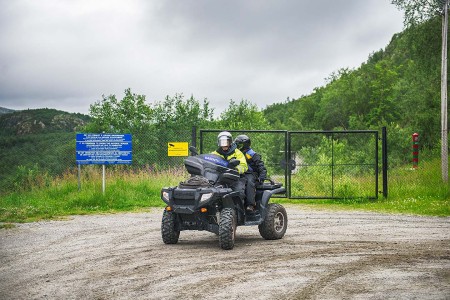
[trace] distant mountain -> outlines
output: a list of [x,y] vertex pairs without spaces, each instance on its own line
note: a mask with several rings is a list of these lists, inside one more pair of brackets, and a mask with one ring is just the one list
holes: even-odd
[[31,109],[18,111],[2,108],[2,111],[7,111],[6,113],[0,114],[0,134],[15,135],[35,134],[59,132],[74,132],[78,130],[89,122],[90,118],[89,116],[77,113],[70,113],[53,109]]
[[2,107],[0,107],[0,115],[11,113],[15,112],[15,110],[10,109]]

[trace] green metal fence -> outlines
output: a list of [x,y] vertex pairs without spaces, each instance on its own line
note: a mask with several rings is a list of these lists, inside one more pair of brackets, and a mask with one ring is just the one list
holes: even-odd
[[[246,134],[251,138],[253,149],[262,155],[270,177],[277,182],[283,183],[288,192],[281,197],[314,199],[318,198],[347,198],[360,197],[377,198],[380,192],[387,197],[387,145],[385,127],[382,132],[382,142],[380,147],[378,131],[295,131],[273,130],[230,130],[234,137],[240,134]],[[0,189],[10,189],[13,182],[19,182],[21,176],[27,176],[32,172],[46,172],[51,176],[56,176],[68,171],[76,173],[75,145],[76,133],[55,133],[38,135],[33,137],[21,136],[2,141],[0,146],[8,151],[0,151]],[[184,157],[168,156],[168,144],[172,142],[184,142],[197,147],[200,153],[213,152],[217,147],[217,134],[223,130],[198,129],[194,127],[174,130],[160,129],[156,132],[137,133],[132,134],[133,162],[130,166],[120,166],[125,169],[144,168],[151,170],[166,170],[170,168],[183,168]],[[381,177],[382,190],[378,191]],[[382,161],[377,160],[382,152]]]
[[[386,128],[382,130],[382,147],[380,147],[378,131],[370,130],[338,131],[317,131],[243,130],[229,130],[234,137],[240,134],[246,134],[251,138],[253,150],[261,154],[267,168],[269,176],[275,181],[283,183],[287,190],[285,197],[293,199],[337,199],[362,198],[377,199],[380,192],[387,197],[387,153]],[[207,130],[201,129],[199,133],[200,153],[211,152],[217,148],[217,134],[222,130]],[[383,184],[381,192],[379,188],[380,176]],[[379,152],[382,152],[383,161],[379,162]]]

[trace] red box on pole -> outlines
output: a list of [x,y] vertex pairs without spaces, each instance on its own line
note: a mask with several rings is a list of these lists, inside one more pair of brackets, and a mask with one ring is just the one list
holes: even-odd
[[413,133],[412,136],[413,146],[412,144],[413,150],[412,152],[413,156],[413,168],[417,169],[419,160],[418,158],[419,154],[419,134],[417,133]]

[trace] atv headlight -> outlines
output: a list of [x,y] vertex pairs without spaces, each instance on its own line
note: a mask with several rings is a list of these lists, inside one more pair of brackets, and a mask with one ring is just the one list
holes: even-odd
[[169,193],[167,191],[163,191],[162,194],[163,200],[165,200],[168,204],[169,200]]
[[213,195],[212,191],[211,193],[207,193],[203,194],[202,195],[200,199],[200,203],[208,201]]

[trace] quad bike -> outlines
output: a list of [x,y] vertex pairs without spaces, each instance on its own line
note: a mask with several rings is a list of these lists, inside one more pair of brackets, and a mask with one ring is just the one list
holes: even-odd
[[189,147],[194,156],[190,156],[184,160],[185,167],[192,177],[175,187],[164,187],[161,191],[161,199],[167,204],[162,217],[161,231],[163,242],[167,244],[177,244],[180,232],[186,230],[205,230],[218,235],[220,247],[225,250],[232,249],[235,243],[236,226],[243,226],[258,225],[259,231],[263,238],[269,240],[281,239],[285,234],[287,227],[287,214],[285,209],[282,205],[269,203],[271,195],[285,193],[285,188],[273,181],[261,183],[256,187],[256,207],[254,212],[245,211],[244,200],[237,191],[233,191],[230,186],[241,177],[234,168],[239,164],[238,160],[233,159],[228,162],[221,157],[213,154],[202,154],[198,155],[195,148]]

